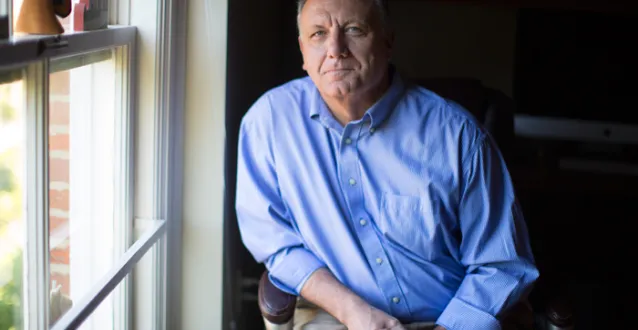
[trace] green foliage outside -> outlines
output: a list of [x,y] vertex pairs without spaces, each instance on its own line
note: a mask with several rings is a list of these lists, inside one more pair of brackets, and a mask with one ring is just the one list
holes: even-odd
[[[11,269],[8,270],[12,272],[12,279],[0,287],[0,330],[15,330],[22,329],[22,314],[23,314],[21,301],[22,291],[22,253],[17,252],[10,260]],[[0,262],[3,273],[5,270],[3,262]]]
[[[18,330],[23,328],[22,281],[22,253],[21,246],[12,246],[11,242],[15,242],[15,237],[10,237],[9,228],[12,222],[21,220],[22,208],[22,192],[14,171],[20,163],[19,152],[14,146],[4,149],[0,149],[0,330]],[[14,120],[16,116],[16,111],[10,103],[10,84],[0,85],[0,131]]]

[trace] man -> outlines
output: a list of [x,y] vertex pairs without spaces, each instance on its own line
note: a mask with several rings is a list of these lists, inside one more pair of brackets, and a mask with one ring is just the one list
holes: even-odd
[[516,303],[524,300],[538,274],[528,241],[527,230],[516,201],[511,181],[501,155],[488,134],[465,110],[425,89],[407,84],[389,62],[392,48],[392,35],[382,0],[308,0],[299,2],[299,43],[307,76],[270,90],[253,105],[243,119],[240,129],[236,208],[243,242],[258,262],[266,263],[272,282],[282,290],[302,297],[329,314],[350,330],[405,329],[402,324],[423,322],[439,329],[501,329],[499,321]]

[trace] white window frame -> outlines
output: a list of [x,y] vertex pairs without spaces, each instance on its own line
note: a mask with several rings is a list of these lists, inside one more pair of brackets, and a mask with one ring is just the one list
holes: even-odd
[[137,134],[135,184],[137,188],[135,196],[135,232],[143,230],[147,219],[166,219],[166,235],[153,250],[150,259],[140,262],[133,277],[133,308],[135,316],[129,325],[134,329],[180,329],[182,325],[182,272],[183,162],[184,116],[185,98],[187,2],[175,0],[155,1],[111,0],[111,23],[137,26],[139,39],[145,41],[138,44],[136,77],[131,80],[137,86],[136,115],[135,127]]
[[[130,165],[121,175],[128,184],[129,193],[116,202],[116,211],[131,221],[130,228],[124,228],[125,239],[132,243],[112,270],[92,287],[84,300],[75,302],[73,306],[51,329],[68,329],[80,325],[119,284],[124,284],[126,290],[124,296],[115,297],[123,307],[116,318],[127,328],[173,329],[181,326],[181,253],[182,201],[181,197],[183,158],[182,154],[185,65],[185,38],[175,38],[176,34],[184,37],[186,29],[186,5],[177,1],[126,1],[110,0],[110,29],[98,31],[68,33],[58,36],[14,37],[7,41],[0,41],[0,68],[23,64],[27,65],[28,164],[28,206],[30,210],[27,226],[26,266],[30,269],[26,284],[29,288],[25,298],[25,329],[49,329],[49,293],[48,156],[48,97],[49,59],[127,45],[128,52],[117,57],[118,64],[129,67],[126,75],[117,79],[123,84],[118,90],[119,98],[130,111],[128,118],[121,118],[116,128],[124,130],[125,149],[117,160]],[[151,300],[157,302],[151,309],[150,321],[138,317]],[[153,279],[148,291],[144,287],[149,282],[143,274],[151,274]],[[152,258],[150,263],[139,262],[146,253]],[[136,40],[144,40],[139,49]]]

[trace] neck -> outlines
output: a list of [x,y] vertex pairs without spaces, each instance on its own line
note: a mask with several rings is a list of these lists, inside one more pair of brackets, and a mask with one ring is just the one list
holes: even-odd
[[345,125],[352,121],[358,120],[362,118],[367,110],[380,99],[389,87],[390,83],[390,78],[388,73],[386,73],[379,83],[375,87],[353,95],[347,95],[340,97],[326,97],[322,95],[326,103],[333,115],[341,125]]

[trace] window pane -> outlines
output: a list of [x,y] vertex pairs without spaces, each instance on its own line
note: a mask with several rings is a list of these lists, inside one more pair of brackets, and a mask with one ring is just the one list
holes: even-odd
[[[51,325],[71,307],[73,302],[81,300],[102,277],[111,269],[122,254],[122,229],[125,223],[115,206],[125,183],[118,174],[124,171],[117,157],[124,146],[117,144],[124,140],[117,136],[116,120],[121,116],[122,108],[116,92],[117,77],[114,50],[52,61],[50,66],[52,71],[49,84],[49,155],[50,277],[51,292],[61,299],[59,305],[51,304]],[[109,317],[102,316],[100,322],[85,322],[81,329],[114,329]],[[114,314],[114,308],[102,307],[101,313]]]
[[116,313],[113,312],[117,307],[125,287],[126,280],[122,280],[116,287],[100,304],[82,324],[78,329],[103,329],[105,330],[122,329],[126,328],[118,318]]
[[[5,81],[0,84],[0,329],[23,329],[23,310],[25,306],[23,295],[23,279],[24,275],[23,262],[23,255],[25,247],[26,202],[25,198],[26,176],[25,170],[26,144],[26,115],[24,84],[22,79],[11,82]],[[0,77],[20,77],[19,72],[0,71]]]
[[[135,267],[133,272],[134,282],[133,286],[135,306],[135,315],[133,329],[150,329],[157,328],[156,322],[158,315],[158,308],[164,302],[164,296],[158,290],[158,283],[161,274],[158,273],[158,269],[161,269],[160,260],[164,251],[159,241],[152,246],[140,260]],[[148,220],[136,219],[136,232],[145,233],[149,227],[154,225],[154,220]]]

